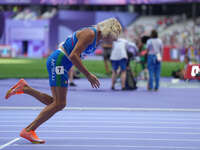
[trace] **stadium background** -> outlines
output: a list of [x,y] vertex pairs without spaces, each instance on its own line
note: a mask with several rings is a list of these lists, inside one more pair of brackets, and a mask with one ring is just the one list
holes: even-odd
[[[58,43],[62,41],[74,31],[82,27],[91,25],[110,17],[115,17],[119,19],[127,33],[127,39],[136,43],[141,35],[148,35],[151,29],[157,29],[159,32],[159,36],[163,41],[165,46],[163,59],[164,61],[161,76],[171,76],[171,72],[178,68],[183,68],[183,59],[186,54],[196,63],[199,63],[200,57],[200,48],[199,44],[200,38],[200,33],[199,28],[200,20],[199,16],[200,12],[200,4],[198,0],[113,0],[107,1],[103,0],[99,1],[87,0],[52,0],[48,1],[44,0],[0,0],[0,58],[9,57],[18,59],[0,59],[1,73],[0,78],[17,77],[47,77],[47,72],[43,68],[45,64],[45,58],[53,51],[57,48]],[[95,72],[101,77],[106,77],[102,62],[98,60],[99,69],[90,71]],[[102,58],[100,57],[96,57],[88,62],[87,58],[84,62],[92,69],[91,63]],[[29,68],[29,63],[33,63],[33,69],[36,64],[34,71],[37,71],[41,73],[30,73]],[[135,68],[136,72],[140,72],[140,66],[135,64],[133,60],[132,65]],[[98,47],[95,55],[101,55],[102,51],[101,47]],[[18,64],[24,64],[22,69]],[[23,75],[28,73],[28,75]]]

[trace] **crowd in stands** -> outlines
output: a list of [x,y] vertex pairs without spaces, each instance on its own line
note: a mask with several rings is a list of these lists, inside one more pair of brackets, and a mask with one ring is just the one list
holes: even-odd
[[21,11],[17,12],[13,18],[14,19],[19,20],[21,19],[26,20],[30,20],[45,19],[49,19],[53,17],[56,13],[56,11],[57,13],[56,8],[51,9],[46,11],[42,13],[39,12],[41,11],[34,9],[36,10],[29,8],[27,8]]
[[127,38],[137,43],[141,36],[148,35],[152,29],[156,29],[158,31],[159,35],[163,42],[164,46],[169,46],[173,47],[177,49],[180,61],[184,61],[184,56],[189,56],[190,59],[195,62],[200,63],[200,44],[199,46],[200,38],[200,17],[196,19],[196,21],[191,20],[193,19],[189,19],[184,15],[180,16],[146,16],[148,17],[143,16],[141,17],[132,24],[127,28]]
[[[45,7],[41,8],[33,6],[29,7],[18,6],[14,6],[14,7],[7,8],[6,10],[10,12],[13,12],[12,18],[16,20],[32,20],[45,19],[49,19],[53,17],[54,17],[57,12],[57,9],[53,7]],[[0,11],[4,11],[5,8],[4,7],[0,7]]]

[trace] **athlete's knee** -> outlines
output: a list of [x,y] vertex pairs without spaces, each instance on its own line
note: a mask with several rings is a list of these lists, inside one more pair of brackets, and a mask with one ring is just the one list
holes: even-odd
[[54,100],[54,98],[53,97],[48,95],[45,93],[41,93],[41,98],[45,100],[45,102],[47,105],[51,104]]
[[63,103],[56,103],[55,107],[57,111],[60,111],[64,109],[66,105],[66,102],[61,102]]

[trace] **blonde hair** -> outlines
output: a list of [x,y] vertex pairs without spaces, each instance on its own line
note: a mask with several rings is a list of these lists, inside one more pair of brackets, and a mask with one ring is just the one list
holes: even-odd
[[117,39],[120,34],[122,30],[122,27],[118,20],[115,18],[110,18],[108,19],[107,19],[103,21],[98,23],[97,25],[99,28],[103,37],[108,37],[108,35],[111,35],[112,37]]

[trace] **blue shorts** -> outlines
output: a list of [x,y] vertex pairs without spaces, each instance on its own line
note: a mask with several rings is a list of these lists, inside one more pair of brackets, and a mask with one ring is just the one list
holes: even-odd
[[127,59],[123,58],[125,59],[117,60],[111,60],[112,68],[114,71],[118,71],[117,70],[120,66],[121,70],[121,71],[125,71],[127,66]]
[[59,50],[56,50],[49,56],[46,63],[49,76],[49,83],[51,87],[54,86],[64,87],[68,87],[68,73],[73,64],[72,63],[67,57],[64,53]]

